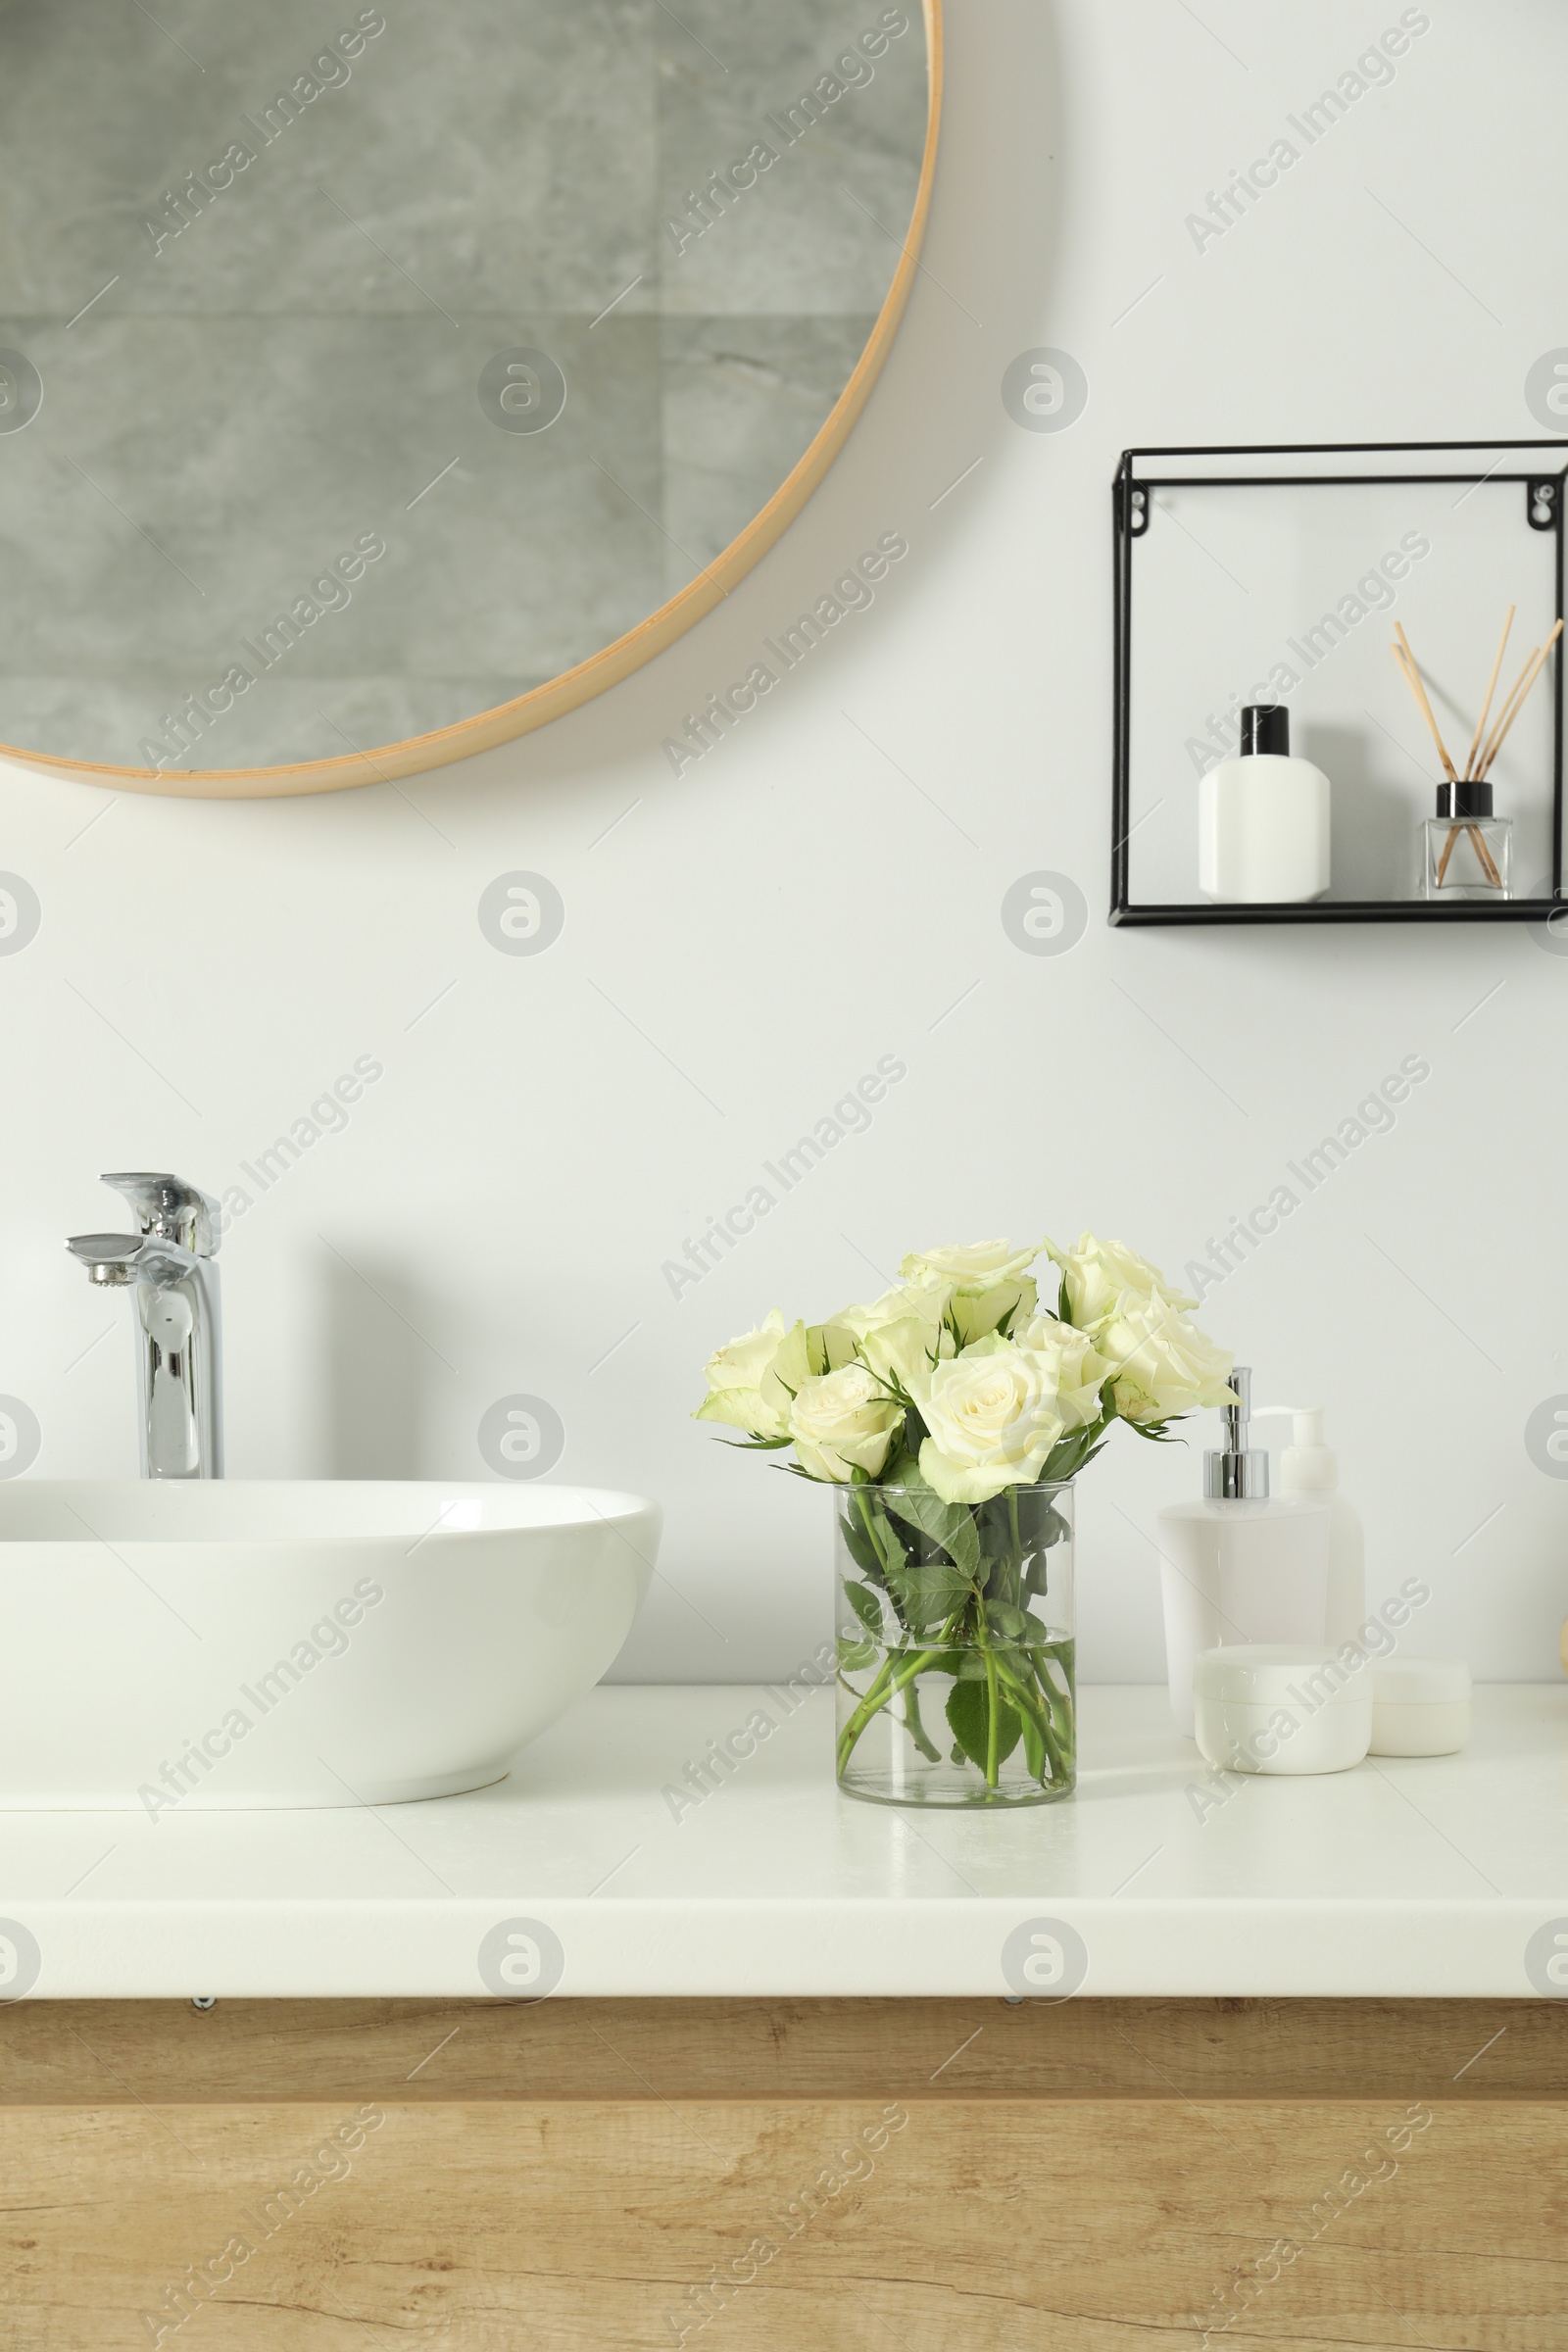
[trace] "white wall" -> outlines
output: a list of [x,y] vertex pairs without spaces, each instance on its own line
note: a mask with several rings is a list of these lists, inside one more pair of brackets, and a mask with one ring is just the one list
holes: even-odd
[[[1097,1225],[1178,1270],[1407,1054],[1432,1066],[1402,1111],[1203,1303],[1206,1326],[1258,1367],[1259,1390],[1325,1399],[1368,1534],[1374,1597],[1417,1568],[1436,1588],[1420,1643],[1505,1678],[1553,1673],[1568,1494],[1526,1455],[1527,1417],[1567,1385],[1559,1214],[1565,963],[1522,928],[1109,931],[1104,922],[1109,813],[1109,478],[1124,443],[1531,434],[1526,370],[1567,337],[1561,230],[1568,169],[1553,110],[1568,63],[1568,22],[1550,0],[1431,0],[1429,31],[1243,222],[1199,253],[1185,217],[1400,16],[1398,5],[962,0],[950,9],[950,108],[926,266],[891,364],[850,447],[806,514],[718,614],[623,687],[545,733],[413,783],[291,803],[195,804],[119,796],[7,773],[0,864],[28,878],[44,909],[38,938],[0,965],[7,1149],[0,1256],[0,1385],[39,1416],[38,1476],[133,1469],[128,1349],[120,1303],[91,1293],[60,1250],[65,1233],[122,1221],[98,1169],[168,1165],[220,1189],[361,1054],[385,1065],[351,1115],[235,1223],[224,1251],[233,1474],[477,1473],[480,1413],[513,1391],[548,1397],[567,1430],[560,1477],[647,1488],[668,1506],[663,1575],[620,1673],[726,1679],[779,1672],[827,1626],[825,1501],[689,1423],[707,1351],[776,1302],[812,1313],[872,1291],[907,1246]],[[1116,1443],[1084,1483],[1079,1561],[1084,1673],[1098,1680],[1161,1672],[1152,1513],[1197,1481],[1194,1450]],[[676,781],[660,742],[882,531],[910,543],[880,592],[726,741]],[[713,1273],[673,1298],[661,1265],[885,1054],[908,1065],[866,1133],[847,1140]],[[499,956],[476,925],[479,893],[511,868],[547,873],[568,910],[561,940],[537,958]],[[1088,372],[1088,411],[1064,433],[1019,430],[999,393],[1007,363],[1042,344],[1067,349]],[[1002,929],[1003,894],[1037,867],[1077,878],[1091,922],[1070,954],[1025,956]]]

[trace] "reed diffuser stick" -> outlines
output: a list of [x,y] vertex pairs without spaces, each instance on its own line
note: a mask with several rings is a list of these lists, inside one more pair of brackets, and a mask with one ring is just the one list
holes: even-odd
[[1450,825],[1438,869],[1438,888],[1443,888],[1449,862],[1460,834],[1466,834],[1470,839],[1489,885],[1501,890],[1501,880],[1479,824],[1457,820]]
[[1484,745],[1477,766],[1477,777],[1484,777],[1489,763],[1500,740],[1502,731],[1509,722],[1522,693],[1527,687],[1540,648],[1533,647],[1527,656],[1523,666],[1499,709],[1491,732]]
[[1564,628],[1564,620],[1559,618],[1544,643],[1536,654],[1511,710],[1504,711],[1480,773],[1483,778],[1487,775],[1550,652]]
[[1511,603],[1507,611],[1481,710],[1465,763],[1464,776],[1468,779],[1474,776],[1476,758],[1481,746],[1504,652],[1516,610]]
[[1399,644],[1396,656],[1402,649],[1401,669],[1422,712],[1433,738],[1448,780],[1456,784],[1460,780],[1441,734],[1402,625],[1396,621],[1395,625]]

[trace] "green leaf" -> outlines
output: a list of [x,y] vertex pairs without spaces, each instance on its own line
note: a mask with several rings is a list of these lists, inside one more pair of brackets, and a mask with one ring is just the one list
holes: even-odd
[[881,1643],[874,1641],[857,1641],[841,1635],[837,1646],[837,1662],[840,1670],[846,1672],[858,1672],[869,1668],[881,1654]]
[[1016,1693],[1011,1695],[1011,1703],[1024,1708],[1030,1703],[1039,1703],[1034,1691],[1034,1661],[1025,1649],[1013,1642],[1004,1646],[999,1645],[994,1653],[998,1662],[1017,1684],[1024,1696],[1020,1698]]
[[1064,1692],[1070,1700],[1074,1687],[1074,1667],[1073,1644],[1070,1639],[1054,1637],[1045,1646],[1051,1661],[1054,1666]]
[[945,1503],[927,1487],[885,1496],[888,1509],[925,1535],[930,1541],[948,1551],[955,1564],[970,1579],[980,1567],[980,1543],[971,1511],[965,1505]]
[[1174,1435],[1172,1421],[1168,1420],[1156,1423],[1145,1424],[1129,1420],[1126,1425],[1138,1436],[1151,1443],[1187,1443],[1185,1439]]
[[1032,1613],[1026,1613],[1024,1617],[1023,1630],[1013,1638],[1021,1647],[1035,1648],[1053,1642],[1054,1638],[1053,1631],[1043,1620]]
[[1044,1782],[1047,1776],[1047,1762],[1044,1739],[1038,1722],[1025,1714],[1021,1719],[1022,1735],[1026,1763],[1031,1776],[1038,1781]]
[[882,1580],[883,1571],[880,1557],[854,1510],[850,1509],[840,1513],[840,1529],[846,1548],[862,1573],[878,1583]]
[[[948,1698],[945,1714],[959,1745],[982,1773],[987,1769],[991,1714],[991,1696],[984,1682],[967,1680],[956,1683]],[[997,1758],[999,1764],[1010,1755],[1023,1734],[1021,1716],[1004,1700],[998,1702],[997,1716],[998,1732]]]
[[845,1596],[867,1633],[879,1641],[883,1628],[882,1610],[877,1595],[863,1585],[845,1580],[843,1587]]
[[891,1525],[879,1498],[874,1498],[868,1503],[861,1504],[869,1513],[869,1532],[881,1557],[884,1574],[890,1578],[904,1572],[908,1564],[905,1547],[895,1528]]
[[1053,1511],[1043,1525],[1037,1541],[1027,1555],[1022,1583],[1023,1594],[1042,1595],[1048,1591],[1052,1548],[1057,1544],[1070,1540],[1071,1529],[1059,1513]]
[[1080,1434],[1057,1442],[1043,1463],[1037,1483],[1052,1485],[1064,1483],[1076,1476],[1101,1449],[1099,1446],[1085,1447]]
[[1073,1477],[1102,1450],[1105,1435],[1118,1417],[1109,1382],[1100,1392],[1100,1415],[1098,1420],[1058,1441],[1043,1464],[1037,1483],[1061,1483]]
[[912,1625],[927,1626],[944,1622],[961,1605],[971,1590],[968,1579],[945,1561],[918,1564],[905,1564],[900,1572],[890,1573],[889,1585]]
[[1023,1612],[1005,1604],[992,1607],[989,1612],[990,1620],[1000,1634],[1009,1642],[1017,1642],[1023,1634],[1028,1621]]

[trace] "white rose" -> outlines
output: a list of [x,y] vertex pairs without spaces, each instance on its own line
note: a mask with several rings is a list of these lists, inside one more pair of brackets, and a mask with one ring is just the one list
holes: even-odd
[[1115,1364],[1113,1394],[1120,1416],[1136,1423],[1155,1423],[1199,1407],[1220,1406],[1234,1400],[1228,1384],[1234,1357],[1216,1347],[1170,1302],[1156,1295],[1142,1302],[1128,1300],[1096,1336],[1096,1347]]
[[918,1454],[921,1474],[941,1498],[949,1503],[978,1503],[1013,1485],[1032,1483],[1065,1427],[1045,1360],[993,1336],[935,1367],[910,1389],[929,1433]]
[[1057,1405],[1067,1431],[1089,1426],[1101,1418],[1101,1389],[1113,1370],[1111,1363],[1100,1353],[1090,1334],[1044,1314],[1012,1327],[1012,1341],[1021,1350],[1039,1359],[1047,1368],[1047,1375],[1056,1394]]
[[906,1255],[899,1269],[906,1281],[942,1280],[974,1293],[1024,1271],[1039,1253],[1040,1244],[1016,1250],[1004,1239],[963,1246],[955,1246]]
[[692,1417],[731,1425],[757,1437],[779,1438],[788,1435],[787,1397],[782,1413],[776,1402],[763,1397],[760,1386],[779,1350],[787,1330],[781,1310],[771,1309],[762,1325],[720,1348],[705,1365],[710,1394]]
[[1074,1325],[1093,1333],[1124,1302],[1146,1302],[1156,1296],[1179,1310],[1193,1309],[1199,1301],[1174,1290],[1152,1263],[1117,1241],[1103,1241],[1085,1230],[1074,1251],[1062,1251],[1048,1240],[1044,1246],[1051,1258],[1062,1269],[1062,1293]]
[[847,1484],[858,1467],[874,1478],[882,1468],[903,1422],[903,1414],[865,1365],[856,1364],[804,1381],[796,1396],[789,1425],[799,1462],[813,1478]]
[[809,1329],[799,1319],[785,1334],[769,1363],[762,1372],[760,1385],[761,1406],[773,1415],[781,1433],[788,1434],[795,1397],[808,1380],[825,1374],[830,1368],[820,1327]]
[[948,1284],[900,1285],[870,1303],[844,1308],[822,1328],[829,1363],[836,1365],[858,1359],[884,1376],[894,1376],[906,1387],[912,1376],[929,1369],[934,1358],[955,1353],[955,1342],[944,1321],[952,1290]]
[[993,1332],[1008,1314],[1034,1315],[1038,1301],[1037,1283],[1024,1272],[1039,1253],[1040,1244],[1015,1250],[1010,1243],[1002,1239],[965,1246],[954,1246],[906,1256],[900,1270],[906,1282],[923,1286],[941,1284],[951,1287],[950,1314],[961,1348]]

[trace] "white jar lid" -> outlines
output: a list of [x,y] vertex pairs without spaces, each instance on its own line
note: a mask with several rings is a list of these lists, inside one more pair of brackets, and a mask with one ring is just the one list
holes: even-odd
[[1468,1665],[1461,1662],[1396,1658],[1377,1662],[1374,1669],[1374,1696],[1377,1707],[1456,1703],[1468,1701],[1471,1693],[1471,1674]]
[[1195,1695],[1239,1704],[1307,1706],[1312,1712],[1325,1705],[1369,1704],[1373,1689],[1365,1658],[1348,1666],[1338,1650],[1325,1645],[1269,1644],[1234,1644],[1200,1652],[1195,1664]]

